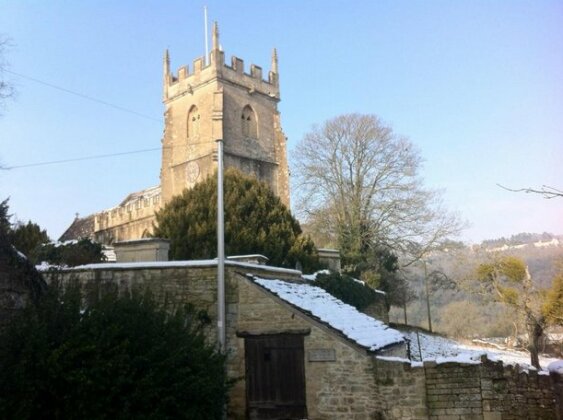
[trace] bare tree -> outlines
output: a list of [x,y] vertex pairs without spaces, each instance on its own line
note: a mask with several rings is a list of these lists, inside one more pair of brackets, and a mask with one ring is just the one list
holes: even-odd
[[524,188],[514,189],[506,187],[500,184],[496,184],[500,187],[508,191],[515,192],[520,192],[538,194],[542,195],[545,199],[559,198],[563,198],[563,190],[558,189],[547,185],[543,185],[538,188]]
[[381,246],[389,248],[403,257],[403,265],[409,265],[436,247],[447,238],[458,233],[463,227],[458,218],[442,208],[440,192],[424,188],[419,173],[422,158],[409,140],[396,134],[375,115],[348,114],[339,116],[313,128],[298,145],[294,158],[295,164],[294,170],[298,195],[298,209],[310,225],[321,231],[340,247],[345,259],[354,260],[375,247]]
[[4,71],[7,67],[7,60],[5,56],[8,48],[11,44],[10,40],[7,36],[0,34],[0,107],[3,106],[6,100],[13,97],[15,95],[15,91],[13,85],[7,81],[4,77],[5,72]]
[[[2,109],[4,106],[7,99],[13,98],[15,94],[15,90],[12,84],[5,80],[4,75],[4,71],[7,66],[7,61],[5,57],[6,50],[11,44],[10,39],[6,36],[0,33],[0,117],[2,114]],[[0,160],[0,170],[7,169]]]

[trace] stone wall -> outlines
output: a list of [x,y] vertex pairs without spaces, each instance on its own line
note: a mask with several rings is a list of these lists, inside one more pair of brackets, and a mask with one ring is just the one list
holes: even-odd
[[145,238],[143,239],[121,242],[117,242],[113,244],[117,262],[131,262],[154,261],[168,261],[169,259],[170,240],[161,238]]
[[427,404],[430,418],[453,418],[476,419],[482,418],[483,408],[481,389],[480,367],[476,365],[453,363],[437,364],[433,362],[425,362],[423,367],[426,378],[426,392]]
[[504,366],[499,362],[492,362],[483,358],[483,363],[478,367],[481,379],[481,388],[483,403],[483,413],[486,419],[500,418],[505,419],[555,419],[557,410],[554,382],[554,378],[543,374],[539,374],[535,371],[523,372],[512,366]]
[[413,368],[410,363],[394,362],[380,359],[376,359],[374,363],[374,374],[377,387],[377,392],[383,402],[378,408],[377,413],[380,419],[428,419],[428,409],[426,403],[426,383],[424,370],[419,368]]
[[553,377],[546,375],[538,375],[536,371],[522,372],[511,366],[505,366],[500,362],[493,362],[483,357],[480,363],[470,364],[453,362],[445,363],[428,362],[413,367],[408,363],[396,362],[378,359],[376,365],[378,392],[383,395],[386,403],[383,414],[384,418],[395,419],[477,420],[548,419],[556,419],[558,407],[555,400],[556,394]]
[[[249,280],[245,274],[250,273],[261,277],[298,281],[301,273],[293,270],[279,270],[271,267],[234,263],[229,263],[226,268],[226,283],[227,347],[228,354],[227,369],[229,377],[237,379],[231,391],[229,407],[229,418],[236,419],[246,418],[246,395],[244,338],[245,334],[287,333],[297,332],[304,335],[306,395],[309,419],[370,419],[384,403],[382,396],[378,395],[374,374],[374,359],[366,350],[356,345],[323,324],[312,319]],[[213,263],[182,267],[175,264],[151,266],[140,263],[124,265],[100,264],[93,268],[68,270],[58,275],[63,282],[80,282],[86,297],[112,289],[125,293],[135,290],[142,291],[149,288],[158,300],[173,305],[178,305],[188,302],[200,309],[206,310],[212,320],[209,337],[215,340],[216,300],[216,269]],[[318,350],[331,352],[334,356],[331,360],[319,361],[310,356]],[[47,274],[52,282],[54,274]]]
[[[298,271],[230,262],[226,268],[227,349],[228,353],[227,370],[230,377],[236,379],[230,395],[229,418],[242,419],[246,415],[245,336],[278,333],[298,333],[304,336],[304,360],[308,419],[435,419],[439,420],[472,419],[494,420],[509,419],[556,419],[557,414],[555,378],[545,375],[521,372],[512,367],[482,359],[480,363],[470,364],[425,362],[412,364],[401,359],[376,357],[320,322],[281,300],[247,278],[247,272],[263,278],[277,278],[297,282],[301,277]],[[210,261],[197,265],[180,262],[124,265],[101,264],[88,269],[63,271],[62,278],[65,282],[77,281],[81,283],[85,294],[100,293],[109,288],[126,292],[150,288],[159,301],[180,305],[188,302],[208,312],[212,322],[208,331],[210,339],[216,339],[216,268],[214,262]],[[320,361],[311,356],[320,350],[333,356]]]

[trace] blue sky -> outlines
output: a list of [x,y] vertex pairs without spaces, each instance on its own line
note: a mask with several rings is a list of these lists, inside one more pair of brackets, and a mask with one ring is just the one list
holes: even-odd
[[[188,63],[204,53],[203,6],[207,3],[210,20],[218,20],[225,57],[235,55],[268,71],[272,46],[279,49],[282,123],[291,151],[313,124],[347,112],[374,113],[416,144],[425,160],[422,173],[427,187],[443,189],[445,204],[472,224],[461,237],[471,242],[525,231],[563,233],[563,199],[546,200],[538,196],[506,192],[497,183],[512,187],[551,185],[563,189],[563,1],[291,1],[144,1],[0,1],[0,32],[12,37],[13,45],[8,56],[12,71],[97,98],[153,117],[156,121],[102,106],[7,73],[19,92],[16,100],[3,109],[0,119],[0,161],[6,166],[159,147],[163,129],[161,91],[163,49],[170,48],[173,69]],[[52,238],[59,237],[78,211],[82,216],[117,204],[127,193],[159,184],[160,152],[151,153],[0,172],[0,199],[10,195],[11,209],[21,221],[31,219],[47,229]]]

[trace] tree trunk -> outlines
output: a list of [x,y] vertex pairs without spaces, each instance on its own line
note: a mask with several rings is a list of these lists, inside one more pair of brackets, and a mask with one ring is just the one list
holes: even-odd
[[537,320],[534,316],[528,315],[526,324],[528,335],[528,350],[530,351],[531,361],[532,366],[538,369],[541,369],[539,361],[539,355],[540,339],[543,334],[543,327],[541,324],[541,320]]
[[426,261],[423,260],[424,268],[424,280],[425,284],[426,300],[427,311],[428,325],[428,329],[431,333],[432,331],[432,326],[431,315],[430,306],[429,287],[428,280],[427,265]]

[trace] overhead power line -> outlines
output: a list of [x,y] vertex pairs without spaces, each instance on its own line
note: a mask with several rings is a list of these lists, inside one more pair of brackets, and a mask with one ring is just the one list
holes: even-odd
[[135,115],[142,118],[154,121],[160,122],[161,124],[162,120],[141,113],[97,98],[59,86],[23,74],[6,69],[2,70],[6,72],[14,75],[34,82],[66,93],[71,94],[84,99],[104,105],[115,109]]
[[41,162],[32,163],[20,165],[6,167],[1,169],[7,170],[50,165],[88,160],[101,159],[110,157],[126,155],[135,154],[153,151],[160,150],[162,148],[158,147],[159,148],[145,149],[125,152],[108,154],[87,156],[83,157]]
[[[165,149],[171,149],[175,147],[185,147],[185,145],[178,145],[174,146],[170,146],[136,150],[106,154],[84,156],[80,157],[56,160],[39,162],[10,166],[0,166],[0,170],[8,170],[24,168],[43,166],[67,163],[90,160],[101,159],[112,157],[144,153],[146,152],[159,151]],[[189,143],[189,145],[197,145],[215,143],[212,141],[203,142]]]

